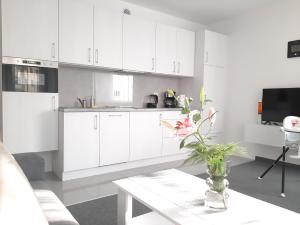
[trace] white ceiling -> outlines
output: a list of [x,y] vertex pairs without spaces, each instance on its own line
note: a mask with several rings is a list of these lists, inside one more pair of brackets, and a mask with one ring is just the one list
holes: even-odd
[[206,25],[244,13],[247,11],[264,5],[275,1],[277,0],[124,0],[124,1],[132,3],[148,8],[156,10],[176,16],[200,23]]

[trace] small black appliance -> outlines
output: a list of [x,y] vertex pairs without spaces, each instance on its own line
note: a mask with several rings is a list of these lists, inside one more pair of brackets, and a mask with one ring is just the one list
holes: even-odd
[[148,95],[147,104],[147,108],[157,108],[158,100],[158,95],[156,94],[150,94],[152,95]]
[[168,91],[166,91],[164,95],[165,99],[164,97],[164,106],[167,108],[176,108],[177,106],[177,101],[175,95],[176,97],[176,93],[174,90],[172,93]]

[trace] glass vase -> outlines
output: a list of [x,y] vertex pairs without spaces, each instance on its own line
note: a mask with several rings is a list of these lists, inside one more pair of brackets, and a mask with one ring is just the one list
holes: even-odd
[[205,195],[206,196],[205,201],[205,205],[210,208],[220,210],[224,209],[223,210],[228,208],[228,198],[229,196],[227,192],[226,194],[226,189],[228,188],[229,184],[228,180],[226,178],[230,170],[229,163],[230,162],[226,162],[222,161],[220,162],[216,162],[210,165],[207,165],[207,172],[209,176],[206,181],[207,184],[209,188],[206,192]]

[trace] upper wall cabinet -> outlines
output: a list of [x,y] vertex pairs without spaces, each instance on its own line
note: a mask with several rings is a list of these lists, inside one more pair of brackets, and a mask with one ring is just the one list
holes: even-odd
[[156,34],[156,71],[157,73],[166,74],[176,74],[177,48],[177,41],[176,37],[177,35],[177,31],[176,27],[169,26],[160,24],[157,25]]
[[227,50],[227,38],[225,35],[210,31],[206,30],[205,33],[205,37],[204,58],[204,64],[207,65],[214,66],[225,67],[226,63],[227,55],[226,56]]
[[195,43],[195,32],[190,31],[166,25],[158,24],[156,31],[156,73],[175,75],[186,76],[193,76],[194,74]]
[[102,67],[111,68],[115,68],[122,69],[122,27],[123,17],[122,8],[108,1],[96,4],[94,10],[94,65]]
[[194,76],[194,71],[195,51],[195,32],[183,29],[177,29],[177,73],[178,75],[187,76]]
[[124,15],[123,22],[123,69],[128,70],[144,72],[155,72],[155,35],[156,25],[154,22],[146,20],[130,15]]
[[54,61],[58,61],[58,0],[2,0],[2,56],[18,57],[34,59]]
[[59,11],[59,39],[60,43],[59,48],[59,60],[60,62],[76,64],[89,65],[93,65],[93,11],[93,5],[90,1],[76,0],[60,0]]

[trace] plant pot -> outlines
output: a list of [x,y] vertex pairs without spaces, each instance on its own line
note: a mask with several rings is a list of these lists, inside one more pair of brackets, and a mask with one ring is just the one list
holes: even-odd
[[209,176],[206,181],[207,184],[209,188],[205,193],[206,197],[205,201],[205,205],[213,209],[227,209],[228,207],[228,199],[229,195],[226,192],[227,187],[228,189],[229,184],[228,180],[226,178],[229,172],[229,162],[220,161],[222,162],[217,162],[207,166],[208,167],[207,172]]

